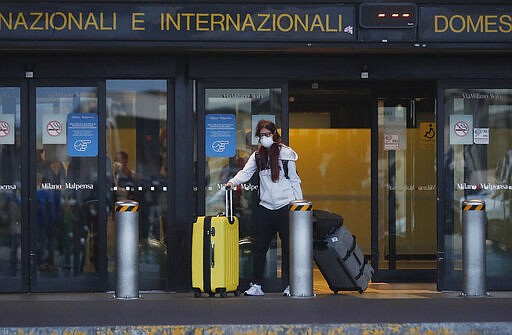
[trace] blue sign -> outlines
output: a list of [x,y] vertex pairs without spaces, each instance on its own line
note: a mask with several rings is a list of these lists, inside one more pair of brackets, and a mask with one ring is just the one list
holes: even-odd
[[231,114],[208,114],[205,121],[206,135],[206,156],[211,157],[234,157],[236,154],[236,122],[235,115]]
[[74,113],[68,114],[67,125],[67,133],[68,155],[72,157],[94,157],[98,155],[98,118],[97,114],[91,113]]

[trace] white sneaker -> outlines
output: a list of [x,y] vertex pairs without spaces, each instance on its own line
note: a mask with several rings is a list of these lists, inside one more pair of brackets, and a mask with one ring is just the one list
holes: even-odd
[[283,292],[283,296],[291,296],[290,290],[290,286],[288,285]]
[[250,285],[251,285],[249,289],[244,292],[244,295],[249,296],[263,296],[264,294],[264,293],[261,288],[261,285],[251,283]]

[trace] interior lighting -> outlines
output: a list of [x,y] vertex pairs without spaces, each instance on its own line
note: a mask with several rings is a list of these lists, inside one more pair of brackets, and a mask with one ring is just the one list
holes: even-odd
[[378,17],[381,18],[383,18],[387,15],[384,13],[378,13]]
[[392,17],[397,18],[395,17],[399,17],[399,14],[397,13],[392,13]]

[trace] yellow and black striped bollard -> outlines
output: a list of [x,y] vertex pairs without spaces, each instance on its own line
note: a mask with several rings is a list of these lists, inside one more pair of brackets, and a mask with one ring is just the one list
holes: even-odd
[[467,200],[462,203],[462,241],[463,263],[463,295],[468,296],[486,296],[487,293],[486,288],[486,217],[485,202],[480,200]]
[[313,297],[313,271],[312,267],[313,261],[313,240],[312,203],[305,200],[294,200],[289,205],[289,241],[290,289],[291,297]]

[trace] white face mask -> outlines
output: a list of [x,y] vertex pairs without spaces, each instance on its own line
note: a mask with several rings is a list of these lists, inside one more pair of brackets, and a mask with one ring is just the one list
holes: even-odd
[[264,137],[266,136],[262,137],[261,136],[260,141],[261,145],[266,148],[270,148],[274,142],[272,136],[268,137]]

